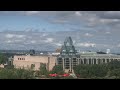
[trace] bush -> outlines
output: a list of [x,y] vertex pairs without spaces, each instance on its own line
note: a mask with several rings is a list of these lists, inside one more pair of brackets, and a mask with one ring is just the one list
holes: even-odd
[[75,74],[81,78],[90,78],[103,77],[107,75],[107,73],[108,69],[107,69],[106,65],[79,65],[75,67],[74,66],[74,70]]
[[110,72],[110,77],[115,77],[116,79],[120,79],[120,67],[119,69],[115,69]]
[[41,63],[40,68],[40,74],[43,75],[47,75],[48,73],[47,69],[46,68],[46,64]]
[[57,65],[55,66],[54,66],[51,72],[51,73],[64,74],[63,67],[61,65]]
[[108,63],[108,66],[109,70],[119,69],[120,67],[120,61],[115,60],[113,61]]
[[33,72],[34,71],[22,69],[12,69],[2,68],[4,69],[0,69],[0,79],[34,79],[35,78]]

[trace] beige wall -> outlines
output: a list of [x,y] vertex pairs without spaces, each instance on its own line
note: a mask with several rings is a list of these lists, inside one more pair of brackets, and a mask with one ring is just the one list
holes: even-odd
[[4,68],[4,65],[2,64],[0,64],[0,68]]
[[[56,57],[54,56],[34,56],[26,55],[22,55],[20,56],[16,55],[14,56],[13,65],[17,68],[23,68],[21,67],[27,68],[31,68],[31,64],[35,64],[35,68],[33,69],[38,70],[39,70],[40,64],[41,63],[46,63],[44,64],[49,65],[47,67],[49,68],[46,68],[50,71],[51,69],[52,71],[52,69],[55,65]],[[20,60],[20,57],[22,59],[23,57],[23,60]],[[19,57],[19,61],[18,59]]]

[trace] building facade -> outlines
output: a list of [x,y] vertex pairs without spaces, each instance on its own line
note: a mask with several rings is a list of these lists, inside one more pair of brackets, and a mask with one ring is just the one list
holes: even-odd
[[34,55],[15,55],[13,59],[13,64],[15,68],[21,68],[30,69],[31,68],[35,70],[39,70],[40,66],[43,64],[47,65],[46,66],[46,69],[50,71],[50,69],[51,71],[54,66],[55,66],[56,62],[56,56],[41,55],[38,56]]
[[67,37],[64,42],[64,44],[61,49],[60,51],[60,55],[59,53],[54,53],[50,55],[43,55],[45,54],[39,55],[34,55],[34,53],[33,53],[29,55],[15,55],[12,62],[11,59],[8,61],[11,61],[13,64],[15,68],[23,68],[23,67],[27,69],[32,68],[35,70],[39,70],[40,66],[43,64],[45,64],[48,71],[52,70],[52,68],[56,65],[60,65],[62,66],[64,71],[67,72],[73,72],[73,68],[77,65],[82,64],[102,64],[110,62],[116,60],[120,61],[120,55],[111,54],[107,53],[109,54],[99,54],[95,52],[89,52],[79,53],[76,51],[72,41],[71,37]]
[[74,46],[73,47],[73,43],[71,37],[67,37],[65,41],[63,46],[62,47],[61,53],[60,54],[57,58],[57,65],[61,65],[62,66],[64,71],[67,72],[73,72],[73,68],[77,65],[82,64],[101,64],[110,62],[114,60],[116,60],[120,61],[120,55],[108,54],[98,54],[95,52],[89,52],[81,53],[77,53]]

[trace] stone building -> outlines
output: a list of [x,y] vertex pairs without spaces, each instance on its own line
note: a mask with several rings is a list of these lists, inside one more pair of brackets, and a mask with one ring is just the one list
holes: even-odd
[[41,64],[45,64],[46,65],[46,69],[50,71],[50,69],[51,71],[54,66],[55,66],[56,62],[56,56],[41,55],[37,56],[38,55],[15,55],[13,59],[13,64],[15,68],[23,68],[24,67],[26,69],[33,68],[35,70],[39,70]]

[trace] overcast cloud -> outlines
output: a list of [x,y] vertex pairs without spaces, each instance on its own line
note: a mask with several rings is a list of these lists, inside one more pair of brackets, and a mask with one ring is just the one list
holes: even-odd
[[1,18],[0,25],[0,45],[0,49],[25,49],[46,50],[50,50],[55,51],[56,48],[60,48],[64,41],[64,40],[67,36],[71,36],[77,49],[84,51],[85,50],[97,51],[99,50],[106,51],[107,48],[111,49],[111,52],[119,52],[120,54],[120,48],[119,50],[120,44],[120,11],[0,11],[0,20]]

